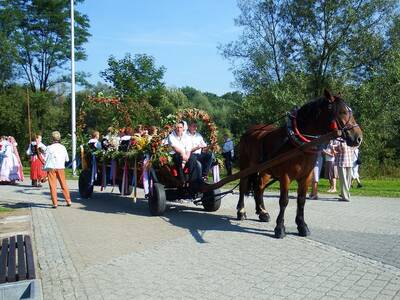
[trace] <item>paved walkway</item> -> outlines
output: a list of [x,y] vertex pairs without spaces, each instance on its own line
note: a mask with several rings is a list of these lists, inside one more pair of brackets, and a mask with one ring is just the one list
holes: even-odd
[[37,261],[45,299],[230,299],[234,298],[249,299],[400,299],[400,199],[356,197],[349,203],[335,201],[327,195],[320,200],[306,202],[306,220],[312,233],[307,239],[298,237],[294,221],[296,200],[291,198],[286,217],[287,237],[281,241],[272,237],[278,210],[278,200],[275,194],[266,194],[265,200],[273,221],[269,223],[259,223],[254,212],[254,202],[250,199],[246,200],[248,220],[240,222],[235,220],[237,194],[225,197],[220,211],[208,214],[192,204],[172,205],[163,217],[150,217],[146,201],[142,200],[134,204],[131,197],[122,197],[110,192],[95,192],[93,200],[82,200],[78,198],[76,181],[69,182],[75,202],[71,208],[62,205],[56,210],[50,208],[49,192],[47,188],[39,189],[30,187],[27,183],[16,186],[0,186],[1,196],[0,201],[10,207],[22,207],[30,202]]

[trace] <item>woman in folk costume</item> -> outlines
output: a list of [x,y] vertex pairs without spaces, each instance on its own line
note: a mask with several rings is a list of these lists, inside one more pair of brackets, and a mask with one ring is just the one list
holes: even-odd
[[31,160],[30,178],[32,182],[32,186],[40,187],[42,182],[45,182],[47,179],[47,172],[43,171],[43,166],[45,161],[44,154],[46,150],[46,146],[42,142],[42,135],[36,135],[35,140],[30,143],[29,147],[25,153],[30,156]]
[[5,147],[6,140],[4,136],[0,136],[0,170],[1,168],[3,159],[2,150],[3,149],[5,149],[2,147]]
[[91,139],[88,142],[89,147],[91,151],[95,151],[103,148],[102,147],[100,140],[99,142],[100,135],[99,131],[95,130],[96,131],[93,131],[91,135]]
[[3,137],[3,140],[0,155],[2,157],[2,161],[0,169],[0,182],[9,182],[13,184],[17,181],[24,181],[22,166],[19,156],[17,148],[17,144],[14,137],[9,137]]

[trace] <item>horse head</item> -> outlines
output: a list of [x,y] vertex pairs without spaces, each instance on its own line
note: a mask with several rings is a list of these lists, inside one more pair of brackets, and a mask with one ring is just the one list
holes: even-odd
[[324,92],[324,96],[318,99],[308,103],[299,109],[297,116],[298,120],[300,121],[298,125],[301,127],[302,131],[310,135],[320,135],[328,133],[333,130],[342,130],[342,136],[349,146],[359,146],[362,141],[362,132],[353,115],[352,110],[346,103],[340,95],[333,96],[329,91],[325,90]]

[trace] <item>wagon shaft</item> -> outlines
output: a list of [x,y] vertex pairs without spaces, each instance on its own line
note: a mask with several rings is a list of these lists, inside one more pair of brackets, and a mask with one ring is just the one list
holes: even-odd
[[342,132],[339,130],[333,131],[314,140],[308,143],[306,143],[297,148],[282,154],[272,159],[258,165],[247,168],[225,178],[216,183],[204,186],[202,189],[202,192],[208,192],[212,190],[217,189],[228,183],[238,179],[243,178],[255,173],[263,171],[280,164],[292,158],[302,154],[306,150],[327,142],[331,140],[341,136]]

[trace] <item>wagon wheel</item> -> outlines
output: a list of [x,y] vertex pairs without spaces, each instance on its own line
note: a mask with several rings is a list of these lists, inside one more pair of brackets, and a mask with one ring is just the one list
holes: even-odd
[[152,188],[150,192],[150,196],[148,201],[150,213],[155,216],[159,216],[163,215],[166,209],[166,195],[164,187],[164,185],[157,183],[154,182]]
[[79,180],[79,192],[81,197],[86,199],[91,197],[91,196],[93,192],[93,185],[91,185],[91,170],[89,169],[85,169],[80,173]]
[[212,212],[216,211],[220,208],[221,204],[221,196],[218,196],[219,193],[220,195],[220,190],[218,189],[214,190],[212,190],[207,192],[203,194],[202,201],[203,206],[205,210],[205,211]]

